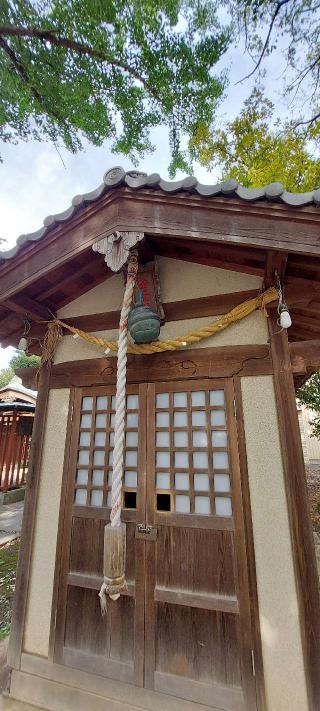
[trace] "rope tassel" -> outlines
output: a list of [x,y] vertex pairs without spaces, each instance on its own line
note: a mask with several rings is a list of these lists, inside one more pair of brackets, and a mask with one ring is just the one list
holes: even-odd
[[114,438],[113,467],[111,494],[112,507],[110,518],[110,523],[105,526],[104,533],[104,580],[99,594],[102,614],[105,615],[107,610],[107,596],[116,601],[122,592],[127,589],[125,578],[126,544],[126,526],[121,520],[122,485],[123,473],[124,445],[126,405],[126,378],[128,342],[127,341],[128,317],[132,302],[134,289],[138,268],[137,250],[132,250],[129,257],[127,279],[120,319],[118,347],[117,370],[116,404]]
[[121,592],[127,590],[125,578],[126,544],[126,527],[123,522],[118,526],[112,526],[110,522],[104,529],[104,559],[103,563],[104,573],[104,580],[99,593],[101,609],[103,617],[107,612],[107,600],[108,596],[115,601],[120,597]]

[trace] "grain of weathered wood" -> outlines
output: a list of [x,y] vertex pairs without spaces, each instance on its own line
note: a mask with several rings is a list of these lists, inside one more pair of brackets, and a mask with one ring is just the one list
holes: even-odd
[[271,250],[266,253],[265,267],[264,280],[264,288],[266,289],[276,284],[278,278],[282,284],[283,283],[288,259],[288,252],[272,251]]
[[44,435],[46,424],[51,366],[49,365],[41,369],[39,378],[38,393],[33,430],[26,491],[21,537],[21,544],[17,572],[13,610],[13,621],[11,629],[8,656],[8,665],[19,670],[23,639],[29,586],[31,573],[32,549],[33,545],[41,469]]
[[241,475],[242,487],[242,496],[244,519],[244,528],[246,547],[246,553],[250,594],[251,619],[252,633],[252,647],[254,655],[255,665],[255,682],[256,688],[257,704],[259,711],[266,711],[266,705],[265,686],[263,665],[258,595],[252,522],[250,496],[250,491],[248,473],[246,448],[244,418],[243,411],[241,385],[241,380],[238,376],[234,378],[234,388],[236,408],[236,423],[238,438],[238,452]]
[[[192,380],[203,377],[221,377],[272,374],[272,366],[269,345],[249,345],[245,346],[232,346],[212,348],[193,349],[149,356],[129,356],[128,369],[128,383],[141,379],[145,376],[145,363],[147,358],[149,381],[162,381],[176,379],[187,376]],[[116,375],[116,365],[115,358],[97,358],[84,360],[65,362],[52,366],[50,381],[50,388],[61,388],[71,386],[79,387],[115,383]],[[307,370],[320,367],[320,340],[312,339],[308,341],[291,342],[289,346],[293,373],[302,374]],[[36,368],[18,369],[17,374],[21,377],[26,387],[35,387]]]
[[320,678],[318,668],[320,656],[320,605],[318,580],[314,545],[308,504],[305,469],[297,412],[287,332],[283,330],[279,333],[277,322],[270,318],[269,324],[274,375],[274,380],[285,483],[286,490],[294,566],[297,589],[303,651],[310,711],[318,711],[320,704]]
[[[128,382],[144,381],[147,369],[149,382],[155,381],[178,380],[186,377],[192,380],[203,377],[230,377],[237,374],[248,375],[271,374],[272,370],[269,345],[248,345],[244,346],[230,346],[184,350],[144,356],[137,356],[129,355],[128,359],[127,378]],[[107,357],[65,362],[53,366],[50,382],[50,387],[57,388],[72,386],[76,387],[112,384],[116,383],[116,359]],[[26,386],[31,387],[34,382],[35,370],[29,368],[16,371]]]
[[295,372],[298,373],[300,368],[300,373],[314,371],[320,368],[320,337],[319,340],[315,340],[296,342],[289,343],[289,349],[291,364]]

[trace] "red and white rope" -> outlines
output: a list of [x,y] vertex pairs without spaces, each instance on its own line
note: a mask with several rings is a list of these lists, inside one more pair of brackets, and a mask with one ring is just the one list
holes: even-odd
[[111,499],[112,507],[110,517],[110,522],[112,527],[120,526],[121,522],[121,513],[124,447],[126,402],[126,381],[127,359],[127,341],[128,317],[132,303],[134,287],[138,270],[138,250],[132,250],[129,254],[127,279],[120,318],[118,346],[117,367],[116,404],[114,436],[113,467],[111,494]]

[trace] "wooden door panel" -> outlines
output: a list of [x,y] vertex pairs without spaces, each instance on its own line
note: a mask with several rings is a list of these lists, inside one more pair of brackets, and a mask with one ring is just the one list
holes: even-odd
[[234,597],[236,593],[235,566],[235,556],[233,536],[232,531],[227,531],[165,526],[157,526],[156,567],[156,587],[186,592],[194,592],[199,595],[204,594],[229,596]]
[[156,670],[162,672],[214,684],[241,686],[237,632],[237,615],[178,605],[172,605],[165,603],[157,603],[156,618],[157,637],[156,652]]
[[[252,673],[248,682],[248,659],[244,660],[242,606],[246,575],[244,566],[247,562],[237,560],[236,537],[243,535],[237,461],[237,444],[234,425],[233,391],[231,382],[206,380],[197,382],[161,383],[150,385],[148,391],[147,524],[157,528],[154,542],[147,543],[148,575],[146,586],[146,637],[145,684],[151,688],[199,703],[231,711],[255,709],[255,705],[247,694],[247,686],[253,686]],[[247,639],[251,631],[246,629]]]
[[75,420],[69,467],[70,484],[67,508],[64,547],[65,568],[62,572],[59,598],[55,658],[60,663],[123,681],[142,685],[143,681],[144,579],[144,568],[142,542],[136,542],[135,535],[137,517],[144,519],[145,495],[145,448],[143,402],[143,386],[129,386],[127,392],[125,443],[125,472],[123,492],[123,519],[126,523],[126,575],[128,590],[117,602],[109,600],[106,617],[102,618],[98,594],[103,578],[104,527],[110,516],[110,499],[112,467],[114,411],[115,406],[114,389],[110,387],[83,389],[80,399],[80,407]]
[[[126,577],[129,589],[115,602],[109,600],[106,618],[101,616],[98,594],[102,580],[104,526],[110,515],[114,404],[112,387],[86,388],[78,395],[79,411],[75,413],[73,434],[70,451],[68,492],[65,513],[64,545],[58,604],[55,656],[57,662],[93,673],[145,687],[215,709],[227,711],[255,711],[256,705],[251,663],[252,637],[241,487],[231,380],[206,380],[134,385],[127,389],[126,443],[122,517],[127,527]],[[152,528],[152,535],[137,532],[138,523]]]
[[68,592],[67,610],[65,636],[65,648],[69,648],[90,654],[99,655],[128,664],[133,664],[133,634],[134,612],[134,598],[127,596],[122,596],[117,606],[109,602],[107,615],[103,618],[101,616],[99,600],[96,590],[78,587],[70,586]]

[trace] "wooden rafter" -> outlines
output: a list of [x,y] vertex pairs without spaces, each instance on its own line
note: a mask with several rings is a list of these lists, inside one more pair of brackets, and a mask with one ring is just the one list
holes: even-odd
[[49,306],[34,300],[24,294],[17,294],[14,298],[4,301],[3,304],[6,308],[10,309],[15,312],[24,316],[28,317],[33,320],[37,320],[41,319],[46,320],[50,319],[53,316],[52,311]]

